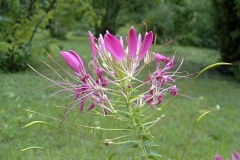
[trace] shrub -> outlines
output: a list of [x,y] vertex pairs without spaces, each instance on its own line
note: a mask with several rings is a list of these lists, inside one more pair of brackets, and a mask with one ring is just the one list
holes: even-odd
[[[50,11],[56,1],[54,0],[50,3],[46,3],[45,1],[23,1],[17,2],[19,1],[14,1],[10,2],[6,1],[1,2],[0,13],[0,55],[1,53],[0,60],[0,67],[2,71],[7,72],[14,72],[22,70],[26,68],[26,63],[32,55],[31,48],[32,46],[37,44],[32,43],[35,34],[38,28],[45,28],[45,25],[48,21],[51,16],[51,12]],[[45,43],[44,41],[40,43]],[[40,50],[43,51],[43,49]]]
[[239,46],[240,38],[240,2],[237,0],[227,1],[229,0],[212,0],[213,14],[213,19],[215,22],[215,27],[218,37],[218,45],[220,49],[220,52],[222,61],[229,62],[233,63],[233,66],[228,68],[229,69],[223,69],[221,70],[222,72],[227,74],[231,74],[239,80],[240,80],[240,44]]

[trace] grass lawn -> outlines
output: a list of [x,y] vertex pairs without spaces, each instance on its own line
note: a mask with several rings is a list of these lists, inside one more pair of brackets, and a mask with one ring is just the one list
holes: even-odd
[[[56,134],[57,130],[53,128],[43,125],[35,125],[22,130],[21,127],[30,122],[36,120],[45,121],[57,127],[59,122],[36,114],[23,111],[23,109],[28,109],[57,118],[61,117],[62,109],[54,107],[53,104],[66,106],[67,100],[61,100],[61,96],[57,95],[43,102],[40,102],[52,93],[47,90],[40,90],[51,83],[38,75],[30,69],[23,72],[12,74],[0,74],[1,85],[0,98],[0,159],[7,160],[39,160],[52,159],[56,160],[65,159],[70,159],[48,151],[40,150],[32,150],[21,153],[18,151],[31,146],[37,146],[52,150],[61,153],[88,160],[108,159],[112,153],[118,153],[112,159],[133,159],[134,149],[130,148],[125,148],[119,151],[120,146],[104,145],[105,144],[88,141],[79,137],[65,133]],[[240,103],[239,94],[240,84],[228,77],[219,75],[216,69],[212,69],[199,77],[184,94],[199,99],[180,97],[173,102],[174,107],[170,105],[162,110],[157,116],[163,114],[167,115],[151,130],[159,147],[155,151],[162,155],[162,160],[172,160],[179,159],[185,148],[196,120],[202,113],[208,110],[212,110],[212,112],[201,119],[196,129],[187,151],[183,159],[188,160],[198,159],[201,160],[212,160],[215,154],[219,153],[224,159],[228,159],[233,150],[237,150],[240,154]],[[216,62],[219,57],[216,51],[207,49],[201,49],[192,47],[170,46],[159,52],[171,56],[177,51],[176,58],[178,64],[183,57],[185,58],[181,71],[187,71],[191,73],[199,71],[209,64]],[[66,120],[80,124],[107,127],[111,126],[125,128],[124,124],[114,124],[117,121],[88,114],[82,114],[78,111],[74,111]],[[91,57],[89,46],[87,38],[72,38],[67,41],[59,41],[64,50],[73,49],[79,54],[87,66],[88,61]],[[83,136],[101,140],[108,138],[113,138],[122,132],[105,132],[97,130],[91,130],[65,124],[64,123],[63,128]],[[46,55],[35,57],[35,59],[29,63],[37,70],[47,76],[57,80],[57,76],[52,71],[37,59],[52,63]],[[52,52],[50,53],[54,59],[64,66],[66,65],[61,61],[58,50],[52,46]],[[176,82],[180,89],[190,81],[186,79]],[[155,51],[157,51],[162,46],[156,46]],[[58,67],[54,67],[59,71]]]

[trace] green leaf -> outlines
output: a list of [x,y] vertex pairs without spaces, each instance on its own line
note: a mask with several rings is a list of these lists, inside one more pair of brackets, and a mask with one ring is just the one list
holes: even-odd
[[155,156],[148,156],[148,158],[155,160],[159,160],[159,158]]
[[41,121],[34,121],[22,127],[22,129],[30,126],[36,124],[41,124],[50,125],[48,123]]
[[137,148],[138,147],[137,143],[135,143],[130,147],[133,148]]
[[140,131],[136,134],[139,136],[146,136],[150,134],[148,133],[147,133],[144,131]]
[[129,97],[129,102],[132,103],[136,100],[137,96],[133,96]]
[[116,153],[112,153],[109,158],[109,160],[111,160],[115,154],[116,155],[118,154]]
[[141,156],[141,152],[140,151],[136,151],[135,154],[135,159],[137,159]]
[[153,140],[147,136],[142,136],[142,140],[146,140],[154,142],[154,140]]
[[132,141],[129,141],[125,143],[118,149],[121,149],[127,147],[135,142]]
[[148,146],[158,146],[156,144],[150,141],[146,140],[144,142],[143,140],[143,145]]
[[150,158],[150,156],[155,157],[160,157],[162,156],[153,151],[147,151],[147,154]]

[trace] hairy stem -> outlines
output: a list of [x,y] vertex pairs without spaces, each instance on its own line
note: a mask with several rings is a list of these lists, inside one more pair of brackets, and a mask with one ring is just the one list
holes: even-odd
[[136,122],[136,116],[133,114],[134,112],[133,108],[131,107],[131,103],[129,103],[129,100],[126,104],[126,106],[129,112],[129,118],[132,124],[132,132],[133,130],[134,137],[137,143],[138,148],[140,152],[140,157],[138,157],[142,160],[148,160],[148,158],[145,146],[143,144],[142,137],[138,135],[138,131],[139,129]]

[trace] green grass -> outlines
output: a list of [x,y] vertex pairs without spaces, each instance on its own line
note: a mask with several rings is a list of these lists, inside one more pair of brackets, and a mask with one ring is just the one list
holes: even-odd
[[[161,159],[166,160],[174,160],[179,158],[183,152],[197,118],[205,111],[212,110],[212,112],[201,119],[196,129],[187,151],[183,159],[187,160],[198,159],[212,159],[216,153],[221,154],[224,159],[228,159],[233,150],[240,152],[240,121],[239,117],[240,109],[239,92],[240,84],[228,77],[219,75],[216,69],[212,69],[199,77],[184,94],[191,97],[200,98],[197,100],[189,98],[180,97],[173,102],[174,107],[170,105],[163,109],[157,116],[163,114],[167,115],[151,130],[158,145],[157,152],[163,156]],[[22,153],[18,151],[31,146],[37,146],[83,159],[108,159],[112,153],[119,153],[112,159],[133,159],[134,149],[130,148],[119,150],[119,146],[115,146],[111,145],[107,146],[101,143],[91,142],[81,138],[65,133],[56,134],[57,130],[44,125],[36,125],[23,129],[20,128],[30,122],[36,120],[45,121],[53,125],[58,126],[58,122],[22,110],[28,109],[54,117],[59,118],[63,110],[52,106],[55,104],[65,106],[68,100],[55,100],[62,96],[56,96],[43,102],[40,102],[52,93],[47,90],[40,90],[51,83],[48,82],[30,69],[21,73],[9,74],[1,74],[0,111],[0,143],[0,159],[9,160],[36,160],[51,159],[58,160],[66,158],[53,153],[40,150],[32,150]],[[183,56],[185,59],[181,70],[191,73],[199,71],[208,65],[217,61],[218,57],[217,51],[206,49],[201,49],[192,47],[170,46],[160,51],[171,57],[176,50],[176,62],[179,64]],[[93,125],[104,127],[114,126],[125,127],[123,124],[115,124],[115,121],[105,118],[74,112],[67,119],[67,121],[88,125],[92,122]],[[72,38],[67,41],[60,42],[64,50],[73,49],[80,55],[87,66],[88,61],[91,57],[87,38]],[[93,131],[67,125],[63,125],[64,129],[71,130],[83,136],[94,138],[100,140],[114,137],[122,132],[104,132],[96,130]],[[48,57],[45,55],[37,57],[30,63],[35,69],[53,79],[57,79],[56,75],[47,67],[38,60],[41,60],[51,63]],[[57,49],[53,47],[51,54],[60,64],[65,65],[61,60]],[[177,83],[180,89],[189,82],[189,80],[181,80]],[[155,50],[157,53],[160,46],[156,46]]]

